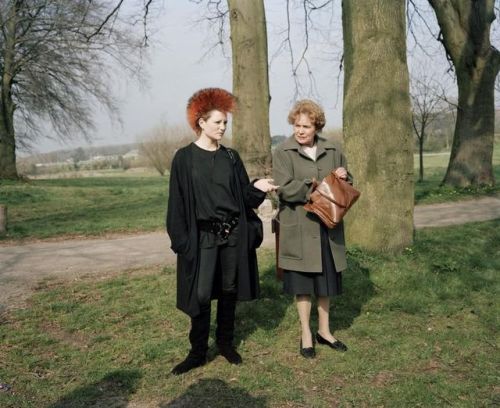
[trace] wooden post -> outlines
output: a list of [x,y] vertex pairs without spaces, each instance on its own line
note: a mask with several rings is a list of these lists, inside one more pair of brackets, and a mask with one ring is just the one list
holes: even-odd
[[5,205],[0,204],[0,235],[1,235],[6,233],[7,221],[7,206]]

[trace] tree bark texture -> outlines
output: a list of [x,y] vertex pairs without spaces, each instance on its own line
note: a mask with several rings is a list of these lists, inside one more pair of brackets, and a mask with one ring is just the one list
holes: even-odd
[[494,138],[494,83],[500,68],[500,52],[490,44],[490,28],[494,18],[494,0],[473,1],[469,0],[428,0],[436,14],[441,31],[442,42],[449,57],[453,63],[456,72],[458,87],[458,102],[457,117],[449,164],[443,183],[460,187],[484,185],[493,185],[495,182],[492,163]]
[[348,241],[371,250],[384,251],[397,251],[411,244],[413,237],[414,182],[413,177],[412,119],[409,91],[409,78],[406,55],[405,0],[371,0],[369,8],[365,0],[342,0],[345,68],[343,118],[345,148],[350,171],[354,175],[355,185],[361,192],[361,197],[347,218],[347,231]]
[[7,225],[7,206],[0,204],[0,236],[6,233]]
[[13,5],[9,14],[8,20],[4,26],[4,34],[5,36],[3,50],[3,70],[1,70],[0,99],[0,179],[17,179],[18,175],[16,167],[16,149],[14,123],[14,115],[15,105],[12,97],[13,75],[14,65],[16,12],[15,5]]
[[228,0],[230,16],[232,55],[233,79],[233,92],[237,98],[238,108],[234,114],[232,130],[233,145],[241,155],[250,176],[269,174],[271,166],[271,141],[269,123],[269,105],[270,99],[268,73],[268,57],[266,24],[263,0]]

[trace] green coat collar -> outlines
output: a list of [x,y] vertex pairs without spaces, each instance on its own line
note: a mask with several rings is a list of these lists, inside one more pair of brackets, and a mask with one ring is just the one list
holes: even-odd
[[[318,158],[325,153],[327,149],[331,149],[336,150],[337,148],[336,144],[332,141],[324,138],[316,134],[317,146],[317,152],[316,157]],[[310,158],[303,150],[302,146],[298,143],[293,135],[285,140],[282,145],[284,150],[295,150],[306,158]]]

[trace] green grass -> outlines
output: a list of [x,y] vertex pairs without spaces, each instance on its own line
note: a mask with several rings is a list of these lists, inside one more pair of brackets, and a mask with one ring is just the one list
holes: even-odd
[[189,346],[187,336],[189,319],[175,308],[175,278],[173,269],[158,270],[146,275],[125,275],[103,280],[57,285],[39,290],[30,300],[28,308],[4,314],[0,327],[0,382],[12,384],[11,392],[0,392],[0,407],[97,407],[124,406],[130,401],[146,406],[267,407],[468,407],[493,406],[500,401],[498,337],[499,320],[500,220],[417,232],[414,245],[397,256],[373,254],[354,248],[349,253],[349,270],[344,273],[344,295],[333,299],[332,322],[336,335],[351,348],[343,354],[318,346],[315,361],[306,361],[298,355],[299,327],[295,307],[291,298],[282,294],[280,284],[274,280],[273,252],[266,250],[260,251],[262,298],[257,301],[239,304],[237,312],[237,342],[244,359],[243,366],[231,366],[211,349],[209,364],[182,377],[169,376],[170,368],[186,355]]
[[160,177],[106,177],[36,180],[25,182],[0,182],[0,203],[8,206],[8,232],[2,239],[17,239],[29,237],[46,238],[62,235],[98,235],[111,232],[146,231],[163,228],[167,201],[168,179]]
[[495,177],[497,184],[491,187],[465,188],[454,188],[447,186],[440,186],[447,169],[449,158],[449,153],[436,153],[424,154],[424,182],[418,182],[419,160],[418,154],[414,155],[415,187],[415,204],[427,204],[454,201],[488,195],[496,195],[500,193],[500,145],[496,144],[494,149],[493,158],[493,164]]
[[[8,233],[0,236],[0,240],[16,240],[28,238],[42,239],[61,236],[97,236],[108,233],[147,231],[162,229],[164,225],[168,187],[168,178],[156,176],[147,173],[142,176],[131,176],[114,170],[97,177],[52,179],[17,182],[0,181],[0,204],[8,205]],[[483,195],[494,195],[500,193],[500,183],[493,187],[469,188],[461,188],[439,187],[445,173],[448,160],[448,155],[425,155],[425,182],[415,182],[415,204],[436,203],[471,198]],[[500,180],[500,149],[498,145],[494,152],[495,179]],[[418,155],[414,166],[418,165]]]

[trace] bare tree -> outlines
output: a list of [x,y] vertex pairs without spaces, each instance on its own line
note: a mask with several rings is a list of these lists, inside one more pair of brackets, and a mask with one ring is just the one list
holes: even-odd
[[345,57],[343,123],[343,134],[350,171],[355,175],[355,183],[362,193],[361,198],[348,216],[347,233],[349,241],[369,249],[395,251],[410,245],[413,238],[413,217],[414,195],[411,108],[409,93],[409,78],[406,59],[405,0],[371,0],[369,8],[364,0],[343,0],[343,12],[344,52]]
[[[275,57],[284,50],[288,50],[292,78],[294,82],[294,94],[293,99],[296,100],[300,94],[316,95],[318,94],[313,67],[309,59],[309,52],[312,41],[312,35],[315,30],[315,14],[328,11],[331,13],[335,5],[335,0],[302,0],[296,3],[301,12],[302,24],[292,24],[292,4],[291,0],[285,0],[286,6],[286,28],[284,31],[284,37],[273,56]],[[292,37],[294,29],[301,30],[303,41],[303,46],[298,48]],[[300,79],[299,72],[301,69],[305,71],[307,75],[308,88],[304,88]]]
[[88,137],[93,128],[91,117],[95,104],[100,104],[113,113],[117,112],[110,90],[111,79],[106,75],[111,62],[117,63],[130,74],[136,74],[140,67],[138,50],[142,46],[140,37],[133,37],[134,30],[114,13],[112,22],[102,25],[110,8],[104,0],[5,0],[0,3],[0,94],[0,178],[17,178],[16,161],[16,146],[36,138],[44,129],[44,124],[50,123],[56,135],[63,139],[82,135]]
[[162,124],[146,132],[140,137],[139,146],[140,154],[144,156],[149,164],[163,177],[165,173],[171,166],[171,163],[176,150],[190,142],[193,138],[193,131],[186,126],[169,126]]
[[494,136],[494,97],[495,81],[500,69],[500,53],[490,42],[490,27],[495,18],[495,0],[472,1],[468,0],[427,0],[435,12],[440,29],[438,40],[442,42],[449,60],[456,74],[458,87],[458,105],[456,126],[448,168],[443,183],[463,187],[473,185],[491,185],[495,182],[492,163]]
[[424,75],[422,78],[413,78],[411,86],[412,114],[412,124],[418,141],[419,149],[419,181],[424,181],[423,148],[429,126],[443,113],[444,91],[432,78]]

